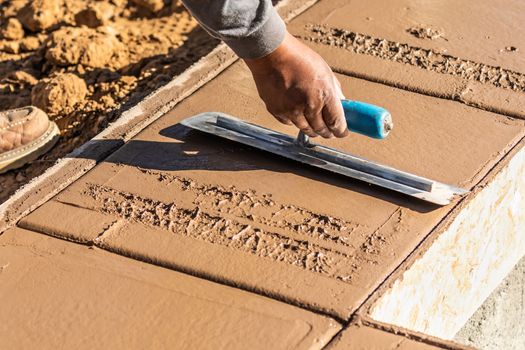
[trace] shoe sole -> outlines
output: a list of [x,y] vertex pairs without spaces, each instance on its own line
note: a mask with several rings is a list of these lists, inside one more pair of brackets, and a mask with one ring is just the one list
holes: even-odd
[[23,146],[7,152],[0,155],[0,175],[10,170],[22,167],[24,165],[36,159],[51,149],[56,143],[58,141],[60,132],[57,126],[54,122],[50,122],[49,126],[45,133],[37,139]]

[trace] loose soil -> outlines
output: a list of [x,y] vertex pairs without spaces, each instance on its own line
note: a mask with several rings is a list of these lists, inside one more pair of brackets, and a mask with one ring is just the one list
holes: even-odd
[[0,0],[0,111],[30,105],[36,105],[45,111],[59,126],[62,135],[59,143],[46,155],[22,168],[0,175],[0,203],[10,197],[17,189],[42,172],[60,158],[91,138],[122,113],[156,89],[165,84],[215,47],[219,43],[201,29],[179,1],[126,0],[39,0],[35,1],[19,0]]

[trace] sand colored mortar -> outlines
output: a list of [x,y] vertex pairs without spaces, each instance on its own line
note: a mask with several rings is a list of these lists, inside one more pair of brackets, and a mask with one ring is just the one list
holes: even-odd
[[[522,21],[519,14],[523,13],[523,4],[518,1],[506,1],[505,6],[486,1],[474,5],[469,2],[454,3],[438,2],[423,5],[415,0],[393,1],[386,4],[375,2],[358,1],[349,3],[337,0],[330,0],[319,4],[305,13],[290,26],[291,31],[308,42],[325,57],[335,70],[359,77],[439,97],[457,100],[476,107],[525,119],[525,104],[522,99],[525,88],[525,62],[519,48],[525,46],[521,26],[516,24]],[[408,31],[413,27],[429,28],[437,31],[443,35],[433,39],[416,37]],[[489,25],[478,18],[489,18]],[[511,46],[516,51],[506,51]]]
[[341,327],[334,320],[259,296],[101,251],[51,238],[27,230],[13,229],[0,236],[0,264],[2,307],[0,315],[0,348],[33,348],[46,349],[61,348],[90,349],[94,348],[129,349],[158,348],[234,348],[321,349]]
[[520,180],[525,172],[525,142],[521,142],[495,170],[474,194],[457,208],[451,217],[443,222],[437,230],[433,241],[426,244],[426,251],[413,258],[412,264],[407,271],[400,273],[390,288],[371,305],[370,315],[375,319],[446,339],[451,339],[525,254],[525,240],[523,236],[525,197],[525,182]]
[[[452,207],[437,208],[354,181],[321,172],[189,130],[177,124],[182,118],[208,110],[220,110],[283,131],[292,131],[279,125],[264,111],[246,67],[236,64],[176,107],[93,170],[35,213],[25,218],[20,225],[46,233],[83,241],[91,239],[101,247],[129,256],[251,290],[344,319],[348,318],[370,294],[444,217]],[[524,123],[463,105],[339,75],[345,92],[352,92],[357,99],[383,105],[397,116],[396,132],[383,143],[355,135],[345,140],[329,141],[332,146],[411,172],[470,189],[525,133]],[[70,225],[70,206],[78,207],[99,222],[117,223],[93,232],[88,239]],[[61,219],[50,223],[46,218],[51,215]]]

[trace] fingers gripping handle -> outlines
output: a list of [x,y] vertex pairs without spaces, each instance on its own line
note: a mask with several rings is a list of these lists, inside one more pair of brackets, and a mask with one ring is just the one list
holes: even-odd
[[362,102],[343,99],[342,104],[348,129],[353,132],[377,139],[385,139],[393,127],[392,119],[390,114],[385,108]]

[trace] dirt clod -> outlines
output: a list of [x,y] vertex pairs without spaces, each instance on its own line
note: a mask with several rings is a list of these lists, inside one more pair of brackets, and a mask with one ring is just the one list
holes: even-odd
[[42,109],[52,116],[61,113],[70,113],[74,111],[75,107],[82,105],[87,94],[87,86],[83,79],[71,73],[66,73],[57,75],[55,77],[42,79],[32,90],[31,95],[32,104]]
[[6,78],[2,79],[3,84],[4,83],[9,83],[17,85],[21,88],[23,88],[36,85],[38,81],[33,74],[30,73],[26,71],[20,70],[8,74]]
[[59,23],[60,20],[63,15],[63,11],[64,5],[63,0],[33,0],[28,2],[18,13],[18,18],[23,26],[27,29],[33,32],[37,32],[46,30]]
[[115,6],[111,4],[103,2],[99,2],[97,3],[91,4],[85,9],[79,12],[75,16],[75,21],[78,26],[84,25],[91,28],[96,28],[107,24],[109,20],[114,14]]
[[114,35],[101,32],[91,28],[83,28],[66,27],[56,31],[52,34],[45,55],[46,59],[52,64],[60,66],[69,66],[79,64],[89,67],[98,68],[104,67],[109,65],[114,67],[120,63],[127,63],[116,59],[116,56],[121,57],[126,48],[118,41]]
[[27,37],[20,41],[20,50],[23,52],[29,52],[37,50],[40,47],[41,43],[38,37],[34,36],[29,36],[31,37]]
[[20,49],[20,45],[19,42],[15,41],[3,41],[5,42],[0,42],[0,51],[4,51],[4,52],[12,54],[16,54],[18,53]]
[[440,30],[424,26],[416,26],[408,29],[407,28],[407,32],[416,37],[422,39],[427,39],[434,40],[443,37],[443,32]]
[[132,2],[153,12],[161,10],[164,6],[164,1],[162,0],[132,0]]
[[9,18],[2,27],[1,34],[1,35],[4,39],[11,40],[18,40],[23,38],[24,36],[24,31],[22,25],[18,19],[14,18]]

